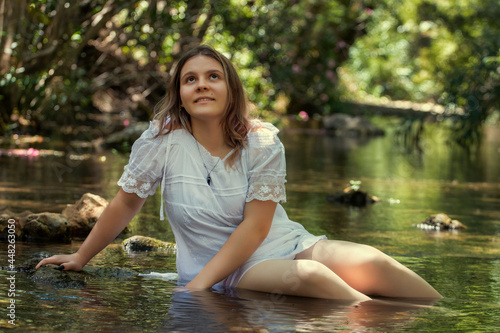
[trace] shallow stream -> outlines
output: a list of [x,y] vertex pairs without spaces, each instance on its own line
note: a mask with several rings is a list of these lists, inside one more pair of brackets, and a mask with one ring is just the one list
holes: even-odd
[[[420,274],[446,297],[432,306],[425,306],[409,300],[377,300],[356,305],[341,302],[237,291],[190,293],[177,289],[175,281],[140,276],[124,281],[90,281],[84,289],[57,289],[25,279],[19,274],[16,278],[16,329],[25,332],[61,331],[146,332],[355,332],[365,331],[496,332],[500,325],[500,129],[488,128],[480,150],[467,152],[448,143],[437,126],[422,139],[423,153],[409,152],[396,144],[392,134],[366,141],[334,138],[321,134],[286,132],[280,134],[287,151],[287,203],[283,205],[292,220],[300,222],[313,234],[324,234],[331,238],[370,244],[382,250]],[[68,149],[63,156],[0,156],[0,208],[18,212],[26,210],[59,212],[88,191],[110,200],[118,189],[116,183],[127,161],[127,155],[108,153],[82,158],[78,151]],[[141,273],[175,273],[175,255],[168,253],[125,254],[117,240],[91,261],[89,265],[127,267]],[[129,234],[155,237],[167,241],[175,241],[168,224],[159,221],[160,197],[158,192],[146,204],[130,225]],[[361,181],[361,189],[382,199],[379,203],[363,208],[352,208],[329,202],[326,197],[347,187],[351,180]],[[71,253],[79,247],[81,240],[75,240],[70,244],[48,244],[16,243],[16,262],[21,262],[36,252]],[[414,226],[440,211],[462,222],[469,229],[453,232],[432,232],[420,230]],[[0,270],[0,330],[8,328],[7,307],[9,303],[7,273]],[[6,265],[7,244],[0,244],[1,266]]]

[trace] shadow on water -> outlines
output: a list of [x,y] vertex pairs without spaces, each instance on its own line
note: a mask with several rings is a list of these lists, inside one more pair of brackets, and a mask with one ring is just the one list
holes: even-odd
[[[438,129],[422,141],[423,151],[419,154],[409,154],[399,149],[391,136],[365,141],[284,132],[280,134],[287,152],[287,202],[284,206],[291,219],[301,223],[314,234],[376,246],[415,271],[439,290],[446,297],[430,307],[408,300],[377,300],[358,304],[239,291],[191,293],[178,289],[175,282],[138,276],[126,281],[90,281],[83,289],[57,289],[31,281],[20,275],[16,276],[16,306],[17,330],[24,331],[187,332],[305,332],[395,331],[420,332],[478,331],[495,332],[500,325],[500,130],[495,127],[488,132],[484,145],[473,156],[452,147],[440,137]],[[65,157],[41,157],[33,158],[0,156],[0,207],[17,212],[25,210],[59,212],[68,204],[72,204],[86,192],[92,192],[111,200],[118,189],[116,183],[127,161],[127,155],[104,154],[81,160],[69,160]],[[167,273],[175,272],[175,254],[169,253],[126,254],[117,240],[89,263],[94,266],[126,267],[140,273],[158,272]],[[138,234],[173,242],[173,235],[167,224],[159,221],[160,195],[150,198],[130,226],[130,235]],[[326,196],[347,186],[350,180],[361,180],[361,189],[379,197],[382,201],[366,208],[352,208],[327,202]],[[438,212],[443,212],[467,225],[468,229],[457,232],[424,232],[414,225]],[[17,242],[16,247],[16,262],[21,262],[37,252],[70,253],[77,250],[82,242],[75,240],[70,244],[36,244]],[[5,292],[0,297],[0,330],[9,327],[6,307],[11,301]],[[0,270],[0,291],[9,290],[8,272]],[[7,245],[4,241],[0,246],[0,256],[7,259]]]

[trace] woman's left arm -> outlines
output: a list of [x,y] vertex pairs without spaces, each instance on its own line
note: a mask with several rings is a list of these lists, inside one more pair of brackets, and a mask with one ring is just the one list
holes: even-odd
[[219,251],[204,267],[196,276],[193,280],[186,285],[187,290],[195,290],[206,289],[211,287],[225,278],[235,271],[238,267],[245,263],[261,244],[267,236],[270,230],[277,203],[271,200],[266,201],[253,200],[245,204],[244,214],[242,223],[237,227]]

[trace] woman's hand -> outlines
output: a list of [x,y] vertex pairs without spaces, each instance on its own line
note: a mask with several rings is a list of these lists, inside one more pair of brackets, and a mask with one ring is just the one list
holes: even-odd
[[86,263],[82,257],[77,253],[69,255],[57,255],[47,258],[43,259],[37,264],[36,269],[40,267],[48,264],[52,264],[59,265],[58,270],[67,270],[80,271]]

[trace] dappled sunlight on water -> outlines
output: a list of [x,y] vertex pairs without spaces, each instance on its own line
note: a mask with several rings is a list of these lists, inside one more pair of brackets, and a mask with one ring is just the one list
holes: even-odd
[[[324,234],[331,238],[365,243],[377,247],[417,272],[446,297],[430,307],[412,301],[378,300],[357,304],[231,290],[191,294],[176,287],[175,281],[137,276],[125,281],[90,281],[83,289],[57,289],[17,276],[17,316],[20,331],[59,331],[216,332],[258,332],[409,331],[495,331],[500,325],[500,130],[492,129],[481,148],[472,155],[450,145],[435,131],[423,140],[423,153],[408,153],[395,144],[392,135],[365,141],[284,132],[280,134],[287,151],[287,202],[284,206],[291,219],[301,223],[314,234]],[[105,154],[72,163],[52,155],[32,158],[0,155],[0,207],[19,212],[24,210],[60,212],[67,204],[72,204],[86,192],[96,193],[110,200],[119,188],[115,185],[128,158],[118,154]],[[120,242],[125,237],[138,234],[173,242],[173,235],[166,222],[159,221],[160,197],[158,192],[146,204],[130,225],[129,232],[93,259],[89,265],[123,267],[142,273],[175,273],[175,252],[128,254],[121,249]],[[350,180],[361,180],[361,189],[383,200],[366,208],[354,208],[328,202],[327,196],[348,186]],[[419,230],[416,225],[431,215],[443,212],[465,224],[468,229],[451,232],[432,232]],[[17,242],[16,259],[20,262],[36,252],[69,253],[77,250],[82,240],[75,240],[70,244],[33,244]],[[0,329],[6,327],[6,295],[1,295]],[[7,290],[7,273],[0,270],[0,290]],[[7,248],[2,243],[0,253],[5,259]]]

